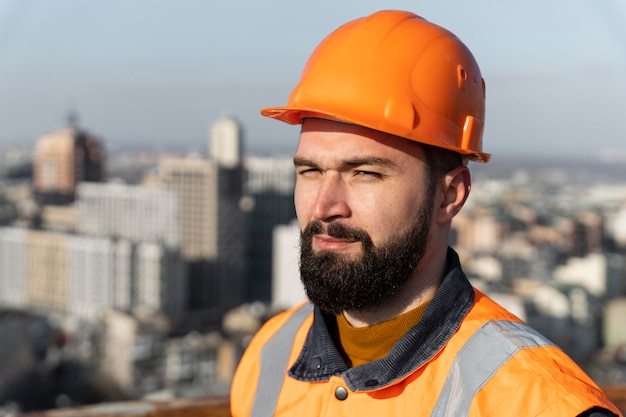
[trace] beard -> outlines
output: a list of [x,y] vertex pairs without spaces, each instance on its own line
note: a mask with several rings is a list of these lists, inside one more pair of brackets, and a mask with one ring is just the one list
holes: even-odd
[[[300,269],[301,277],[307,296],[311,302],[323,310],[336,315],[344,311],[365,311],[378,307],[391,298],[400,290],[423,257],[427,246],[433,205],[426,201],[423,208],[418,214],[410,228],[403,233],[392,237],[378,246],[374,245],[371,238],[366,231],[336,223],[328,224],[325,231],[323,224],[317,220],[310,223],[301,234],[301,250]],[[314,252],[312,245],[313,236],[324,232],[331,237],[360,241],[362,249],[360,256],[348,255],[327,251]]]

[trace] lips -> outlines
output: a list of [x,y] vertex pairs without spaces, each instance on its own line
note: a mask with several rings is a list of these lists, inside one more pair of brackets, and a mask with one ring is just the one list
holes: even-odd
[[[365,230],[349,227],[343,224],[331,222],[324,224],[318,220],[314,220],[306,226],[302,233],[302,243],[317,251],[321,251],[338,252],[353,249],[356,243],[366,246],[372,246],[371,239]],[[357,246],[361,250],[361,245]]]
[[339,250],[343,250],[351,246],[356,243],[360,243],[360,241],[352,239],[346,239],[333,237],[325,234],[322,234],[313,236],[314,246],[316,249],[334,251]]

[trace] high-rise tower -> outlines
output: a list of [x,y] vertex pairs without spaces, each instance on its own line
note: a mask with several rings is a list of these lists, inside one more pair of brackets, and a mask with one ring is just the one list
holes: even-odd
[[296,216],[293,201],[294,196],[295,174],[292,157],[250,157],[245,157],[245,163],[247,180],[244,187],[245,193],[252,202],[248,216],[246,240],[248,244],[246,257],[247,263],[245,277],[245,296],[247,301],[260,301],[269,302],[272,298],[272,278],[275,274],[273,262],[274,252],[277,246],[273,243],[274,235],[274,229],[279,225],[288,225]]
[[218,201],[217,172],[215,162],[199,158],[186,158],[166,157],[160,160],[159,173],[161,182],[177,193],[179,204],[178,230],[180,234],[179,238],[182,254],[187,261],[216,260],[218,256]]
[[99,139],[82,130],[77,127],[75,116],[70,115],[66,126],[41,136],[38,140],[34,152],[33,175],[33,184],[35,196],[43,204],[66,204],[74,201],[76,186],[82,181],[102,181],[104,166],[104,152]]
[[243,137],[243,130],[239,122],[233,117],[224,115],[217,119],[210,127],[210,159],[216,164],[217,170],[218,198],[217,223],[218,228],[219,256],[222,267],[239,277],[243,270],[245,241],[244,235],[245,225],[245,215],[240,207],[243,195],[244,171],[242,159]]
[[242,155],[243,134],[241,125],[233,116],[224,115],[219,118],[210,126],[209,133],[209,157],[213,160],[217,162],[219,166],[230,169],[235,168],[241,165]]

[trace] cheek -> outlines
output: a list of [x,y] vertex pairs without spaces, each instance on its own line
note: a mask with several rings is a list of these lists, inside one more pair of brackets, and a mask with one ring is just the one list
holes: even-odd
[[371,195],[362,195],[359,199],[359,209],[355,209],[353,204],[353,212],[359,223],[372,237],[377,236],[381,239],[385,239],[396,231],[402,229],[410,212],[410,210],[405,201],[396,197],[392,192],[384,192]]
[[301,228],[309,223],[312,209],[311,193],[306,191],[304,186],[300,182],[296,181],[296,184],[294,190],[294,205],[297,217],[299,221]]
[[392,197],[390,193],[377,199],[371,201],[369,205],[371,209],[367,211],[367,215],[364,216],[363,221],[366,225],[366,229],[370,232],[379,236],[379,240],[384,240],[395,234],[406,231],[409,226],[420,212],[423,201],[415,195],[405,193],[395,194],[396,198]]

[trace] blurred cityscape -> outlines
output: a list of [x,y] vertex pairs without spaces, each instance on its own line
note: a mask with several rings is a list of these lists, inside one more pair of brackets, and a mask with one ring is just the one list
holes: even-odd
[[[0,333],[0,413],[23,412],[123,400],[189,398],[227,395],[236,364],[252,335],[268,317],[305,299],[298,277],[298,231],[293,204],[294,172],[291,155],[246,155],[244,129],[234,116],[221,116],[211,123],[205,152],[106,149],[106,141],[80,126],[76,115],[69,115],[65,125],[38,138],[33,150],[14,146],[0,149]],[[626,383],[626,157],[615,152],[600,159],[561,160],[537,157],[495,158],[488,165],[472,164],[473,190],[466,206],[453,223],[452,245],[459,252],[465,271],[475,285],[562,347],[600,384]]]

